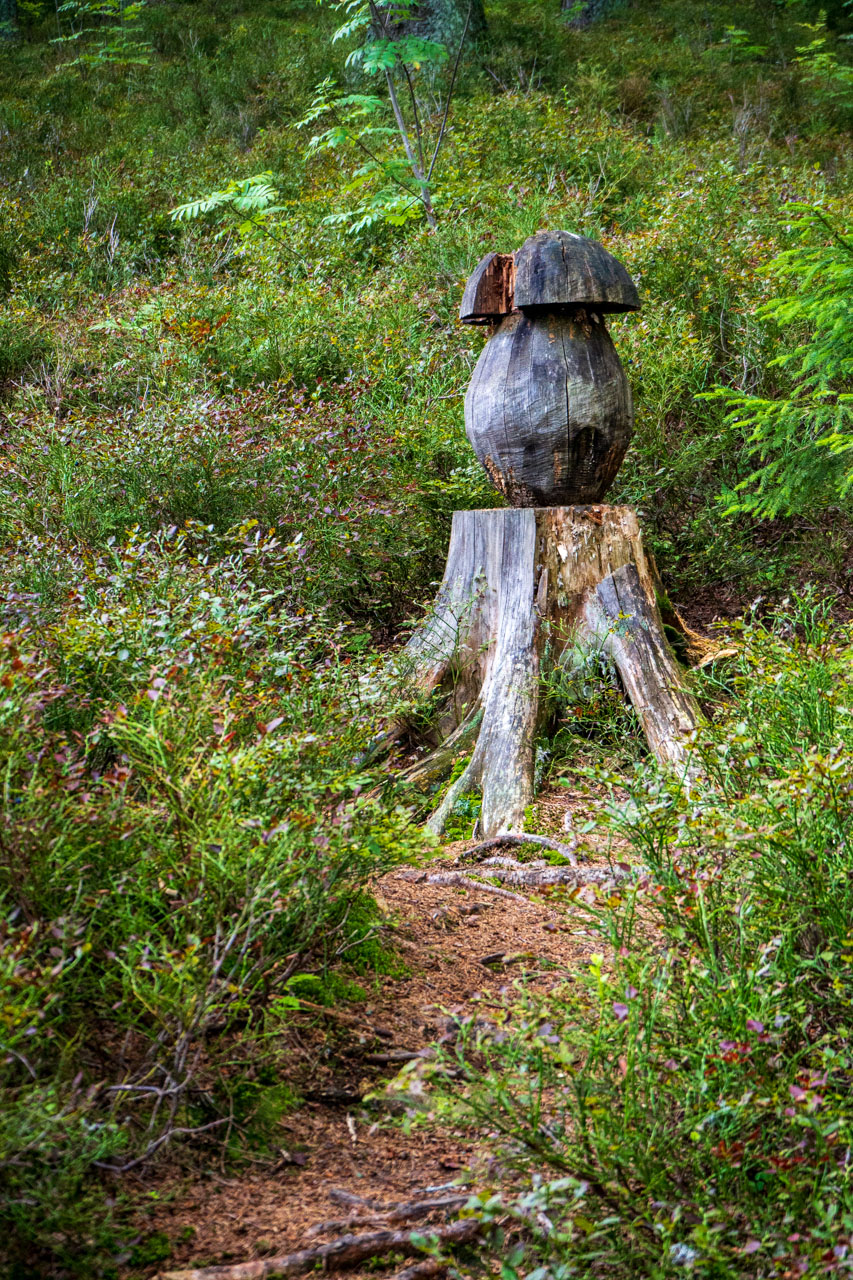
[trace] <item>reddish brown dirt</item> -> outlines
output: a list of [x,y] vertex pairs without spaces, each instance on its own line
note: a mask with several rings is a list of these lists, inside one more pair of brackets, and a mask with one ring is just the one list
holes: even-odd
[[[341,1223],[352,1213],[330,1194],[334,1188],[386,1204],[410,1201],[456,1181],[474,1187],[489,1152],[481,1134],[440,1126],[431,1119],[428,1091],[422,1099],[388,1096],[384,1088],[400,1066],[370,1063],[369,1056],[384,1052],[422,1049],[453,1032],[453,1017],[494,1018],[494,1011],[513,999],[514,984],[521,980],[544,992],[572,977],[603,944],[582,910],[532,892],[516,898],[428,883],[427,872],[446,868],[471,842],[446,845],[439,858],[417,871],[402,868],[381,879],[374,888],[407,971],[404,976],[380,978],[368,1002],[342,1009],[340,1019],[318,1013],[295,1037],[295,1077],[301,1094],[316,1098],[281,1120],[281,1160],[259,1165],[256,1172],[227,1177],[208,1169],[161,1186],[146,1229],[165,1233],[173,1243],[168,1268],[250,1259],[286,1253],[329,1238],[329,1233],[311,1237],[311,1227],[326,1221]],[[565,840],[564,820],[569,809],[577,826],[593,811],[588,797],[556,787],[537,801],[538,826]],[[512,963],[495,971],[481,961],[497,952],[513,957]],[[604,861],[604,847],[585,845],[591,866]],[[357,1100],[372,1091],[383,1101],[365,1105]]]

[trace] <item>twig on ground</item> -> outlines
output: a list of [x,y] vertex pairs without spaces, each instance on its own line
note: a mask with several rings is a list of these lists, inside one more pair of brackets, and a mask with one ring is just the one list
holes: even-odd
[[386,1052],[365,1054],[362,1059],[365,1063],[372,1065],[404,1064],[411,1061],[422,1060],[435,1060],[435,1051],[427,1047],[416,1051],[400,1050],[394,1050]]
[[432,1257],[413,1264],[396,1273],[390,1280],[427,1280],[427,1278],[447,1274],[448,1264]]
[[331,1007],[323,1005],[299,997],[299,1008],[293,1012],[314,1012],[325,1015],[335,1020],[357,1027],[363,1031],[369,1032],[378,1038],[386,1040],[393,1037],[393,1033],[382,1028],[369,1025],[365,1023],[364,1019],[343,1012]]

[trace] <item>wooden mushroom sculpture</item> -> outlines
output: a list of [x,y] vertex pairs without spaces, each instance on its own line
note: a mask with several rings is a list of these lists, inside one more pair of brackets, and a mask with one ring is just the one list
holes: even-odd
[[[460,317],[466,324],[498,319],[498,328],[484,348],[465,397],[465,422],[469,441],[492,481],[514,507],[600,503],[621,465],[633,431],[633,410],[629,384],[602,316],[640,309],[636,287],[624,267],[597,242],[569,232],[541,232],[529,238],[508,267],[509,255],[492,255],[478,266],[465,292]],[[499,274],[502,281],[515,277],[503,290],[504,310],[485,313],[481,307],[503,301],[494,288],[487,297],[481,283]]]
[[662,763],[684,764],[699,712],[665,636],[656,593],[656,569],[644,550],[636,514],[629,508],[600,505],[629,445],[633,404],[625,375],[602,316],[640,307],[636,289],[625,268],[596,241],[557,230],[533,235],[515,255],[490,254],[478,264],[465,289],[460,319],[496,326],[475,368],[465,402],[466,433],[480,461],[512,507],[454,513],[446,571],[434,606],[401,654],[407,679],[439,696],[438,747],[408,771],[409,780],[424,788],[433,787],[460,757],[470,757],[428,821],[440,833],[459,796],[477,788],[482,792],[479,832],[485,837],[524,831],[525,810],[533,798],[534,740],[538,724],[541,663],[571,664],[585,651],[603,652],[613,661],[654,754]]

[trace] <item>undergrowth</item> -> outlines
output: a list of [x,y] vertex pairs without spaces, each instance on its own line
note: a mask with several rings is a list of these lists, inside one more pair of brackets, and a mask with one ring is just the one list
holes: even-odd
[[[612,325],[636,398],[636,435],[611,499],[635,505],[674,597],[743,602],[812,578],[840,599],[851,592],[850,522],[841,451],[790,507],[733,509],[760,462],[785,462],[805,408],[815,438],[833,421],[846,429],[846,356],[814,380],[807,354],[815,328],[823,348],[849,311],[847,259],[837,247],[850,218],[850,81],[843,5],[763,4],[634,3],[581,30],[554,7],[497,0],[460,67],[434,190],[438,229],[376,221],[355,237],[327,220],[357,208],[351,154],[306,156],[305,118],[318,85],[341,70],[328,10],[299,0],[48,5],[32,0],[4,8],[0,37],[0,540],[3,549],[0,870],[2,1014],[0,1173],[4,1249],[22,1274],[97,1275],[134,1256],[121,1218],[141,1176],[165,1160],[237,1159],[291,1102],[283,1050],[300,985],[322,1001],[349,997],[400,962],[383,950],[365,893],[371,876],[420,848],[421,837],[384,779],[357,765],[377,721],[376,651],[434,594],[453,511],[497,501],[463,437],[461,398],[485,336],[455,324],[464,279],[487,250],[509,251],[544,225],[601,238],[638,280],[644,311]],[[670,1244],[712,1260],[740,1246],[724,1206],[741,1197],[751,1259],[773,1257],[775,1188],[801,1196],[808,1168],[843,1205],[843,1167],[823,1126],[839,1087],[845,944],[823,920],[812,860],[796,876],[768,834],[794,823],[835,851],[846,817],[815,817],[829,786],[847,787],[843,698],[830,728],[804,722],[816,755],[799,756],[780,728],[799,686],[813,717],[830,713],[810,692],[816,656],[769,631],[774,684],[740,672],[730,736],[707,738],[707,791],[640,793],[627,834],[660,833],[643,857],[657,879],[642,908],[683,935],[666,962],[646,953],[629,912],[610,916],[627,950],[571,1009],[588,1075],[603,1100],[582,1157],[622,1188],[618,1227],[590,1209],[587,1252],[667,1269]],[[636,739],[607,670],[562,672],[554,688],[555,737],[541,771],[602,757],[629,765]],[[260,175],[276,195],[256,236],[216,212],[178,223],[169,210]],[[807,265],[836,264],[824,291],[770,306],[802,246],[791,203],[813,209]],[[673,1043],[674,1071],[620,1072],[645,1035],[637,1010],[653,1008]],[[772,987],[747,988],[734,958],[740,929],[749,948],[767,948],[784,1024],[776,1028]],[[739,1105],[749,1071],[768,1072],[778,1043],[789,1079]],[[817,911],[826,934],[805,952],[780,894],[801,912]],[[712,954],[688,910],[708,889],[716,933]],[[542,1245],[549,1266],[574,1265],[577,1233]],[[425,71],[418,106],[435,126],[446,104]],[[702,1125],[704,1081],[733,1109]],[[841,904],[847,891],[833,851],[827,875]],[[477,807],[456,814],[457,834],[470,835]],[[543,1039],[543,1071],[558,1071],[556,1051]],[[622,1183],[607,1152],[624,1143]],[[544,1135],[540,1173],[560,1144]],[[716,1199],[696,1189],[706,1166]],[[670,1173],[650,1172],[652,1145]],[[495,1091],[509,1098],[515,1066]]]
[[642,869],[636,886],[589,907],[571,893],[571,915],[587,912],[600,931],[601,948],[585,972],[543,998],[519,985],[519,1006],[497,1032],[471,1027],[456,1064],[465,1073],[464,1108],[499,1139],[502,1166],[517,1173],[472,1205],[489,1220],[514,1221],[525,1242],[503,1265],[504,1274],[559,1278],[578,1275],[750,1277],[849,1274],[853,1233],[850,1013],[852,995],[853,749],[850,666],[853,631],[834,627],[829,609],[810,595],[783,613],[743,626],[737,659],[708,683],[707,693],[722,709],[697,742],[698,777],[678,780],[639,766],[626,802],[623,777],[612,777],[611,830],[629,841]]

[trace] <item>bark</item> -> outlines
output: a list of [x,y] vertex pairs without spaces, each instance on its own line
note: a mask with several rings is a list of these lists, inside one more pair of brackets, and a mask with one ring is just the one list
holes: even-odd
[[636,710],[651,751],[660,762],[681,767],[687,759],[689,737],[701,717],[666,638],[636,516],[628,507],[589,506],[489,510],[454,513],[446,572],[433,610],[405,648],[401,664],[414,684],[444,691],[457,726],[434,755],[409,772],[422,783],[449,769],[455,756],[472,747],[469,761],[428,821],[429,828],[441,834],[459,796],[477,789],[483,794],[479,828],[483,838],[523,832],[525,812],[533,797],[534,739],[539,713],[540,664],[545,653],[554,664],[579,647],[609,655]]
[[638,291],[626,268],[597,241],[566,231],[542,231],[529,238],[515,255],[515,277],[514,300],[516,306],[524,309],[532,307],[580,306],[603,313],[634,311],[640,308]]
[[515,268],[513,255],[489,253],[478,264],[466,283],[459,315],[461,322],[472,324],[495,323],[514,310],[514,282]]
[[575,503],[600,502],[615,477],[634,430],[632,398],[627,378],[604,322],[598,316],[555,312],[532,317],[522,313],[508,315],[482,350],[465,397],[465,422],[468,439],[491,480],[513,506],[559,506]]

